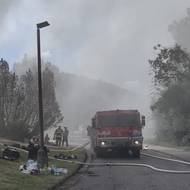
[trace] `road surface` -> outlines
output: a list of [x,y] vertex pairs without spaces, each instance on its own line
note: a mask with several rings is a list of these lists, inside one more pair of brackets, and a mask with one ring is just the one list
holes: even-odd
[[[122,156],[111,155],[111,157],[100,158],[96,158],[91,162],[95,164],[100,163],[105,163],[105,165],[106,166],[95,166],[85,167],[75,176],[71,178],[63,185],[56,190],[121,190],[190,190],[190,174],[182,174],[168,173],[155,171],[149,168],[140,166],[112,166],[106,165],[106,163],[115,163],[119,164],[125,163],[146,164],[158,168],[167,170],[182,171],[190,171],[190,165],[169,161],[142,155],[140,159],[136,159],[131,156]],[[150,150],[144,151],[144,153],[153,155],[158,156],[170,158],[175,158],[164,153],[160,153]]]

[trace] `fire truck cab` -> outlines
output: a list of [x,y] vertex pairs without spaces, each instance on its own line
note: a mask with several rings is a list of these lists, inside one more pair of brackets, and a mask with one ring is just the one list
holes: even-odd
[[145,126],[145,116],[140,116],[140,114],[138,110],[111,110],[109,111],[98,111],[92,119],[92,125],[88,127],[88,134],[90,137],[91,142],[91,146],[94,150],[97,156],[101,156],[103,152],[104,153],[108,151],[112,151],[116,150],[130,152],[128,151],[132,151],[133,155],[136,157],[140,157],[140,152],[142,148],[143,140],[142,131],[142,127]]

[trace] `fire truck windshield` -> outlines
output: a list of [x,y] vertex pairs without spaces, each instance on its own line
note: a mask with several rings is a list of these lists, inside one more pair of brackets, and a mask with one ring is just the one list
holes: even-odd
[[140,118],[139,114],[121,114],[117,115],[99,115],[97,119],[97,125],[100,127],[126,127],[133,126],[140,127]]

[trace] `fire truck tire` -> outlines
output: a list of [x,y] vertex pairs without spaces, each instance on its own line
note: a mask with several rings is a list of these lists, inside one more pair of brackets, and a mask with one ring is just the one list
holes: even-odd
[[136,158],[140,158],[140,149],[136,149],[131,152],[133,152],[133,156]]

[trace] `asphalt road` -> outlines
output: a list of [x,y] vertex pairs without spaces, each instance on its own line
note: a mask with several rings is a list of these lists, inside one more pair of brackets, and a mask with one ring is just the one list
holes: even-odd
[[[150,169],[145,167],[133,166],[89,166],[91,167],[84,168],[75,176],[66,182],[63,186],[58,188],[57,190],[118,190],[190,190],[190,174],[173,174],[154,171]],[[174,162],[163,160],[142,155],[140,159],[136,159],[131,156],[123,156],[111,155],[110,157],[94,159],[92,163],[135,163],[139,164],[144,163],[156,167],[169,170],[190,170],[190,166]],[[166,157],[171,157],[166,154],[162,153],[162,154],[154,152],[150,150],[146,150],[146,154],[147,153],[154,155],[160,155]]]

